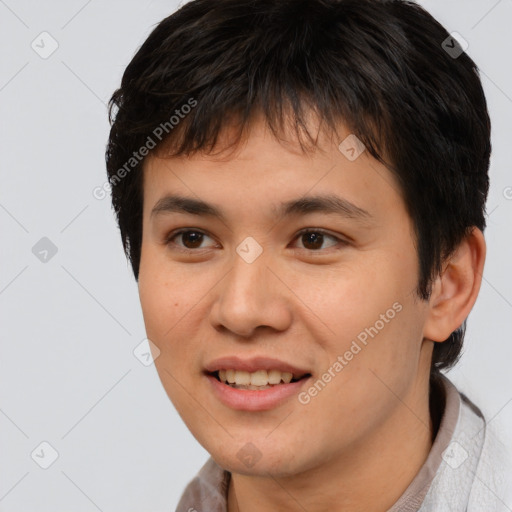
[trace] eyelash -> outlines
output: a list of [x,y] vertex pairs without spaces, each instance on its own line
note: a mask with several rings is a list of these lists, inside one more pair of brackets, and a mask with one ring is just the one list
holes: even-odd
[[[165,245],[174,245],[176,250],[187,253],[199,252],[205,248],[189,249],[176,245],[172,240],[182,234],[192,232],[204,235],[209,236],[207,233],[199,229],[185,228],[170,233],[165,239]],[[305,234],[311,233],[320,234],[335,240],[343,247],[349,245],[347,241],[335,236],[320,228],[317,229],[313,228],[306,228],[299,231],[296,235],[294,239],[295,240]],[[310,253],[317,253],[322,252],[322,249],[315,250],[299,248]],[[336,245],[326,248],[328,249],[336,249]]]

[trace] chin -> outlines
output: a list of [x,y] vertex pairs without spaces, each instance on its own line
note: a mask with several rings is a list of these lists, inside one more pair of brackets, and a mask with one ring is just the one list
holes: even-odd
[[232,448],[226,451],[226,445],[220,446],[218,450],[210,446],[208,450],[212,457],[221,467],[230,472],[249,476],[282,478],[292,476],[305,470],[301,463],[293,453],[290,453],[276,447],[260,449],[250,441],[238,447],[240,443],[233,443]]

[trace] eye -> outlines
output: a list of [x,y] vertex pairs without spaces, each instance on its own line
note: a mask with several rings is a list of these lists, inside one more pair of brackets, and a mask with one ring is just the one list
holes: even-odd
[[[165,240],[165,244],[172,246],[178,250],[189,252],[200,249],[204,249],[208,247],[200,247],[205,237],[210,238],[206,233],[198,229],[190,229],[183,229],[170,233]],[[343,247],[349,243],[329,233],[322,229],[308,228],[302,230],[296,235],[295,240],[300,239],[304,246],[298,248],[313,252],[319,252],[327,237],[336,242],[327,247],[334,247],[341,244]],[[179,244],[174,241],[176,239],[181,239],[182,244]]]
[[[168,245],[172,245],[177,246],[178,250],[189,251],[196,249],[201,249],[205,248],[200,246],[203,241],[205,236],[209,238],[205,233],[197,229],[182,229],[176,232],[173,232],[166,237],[165,242]],[[183,245],[177,244],[173,240],[177,238],[181,238]]]
[[298,233],[296,238],[302,241],[305,247],[303,247],[305,250],[318,252],[318,249],[321,249],[324,241],[326,237],[331,239],[337,242],[328,247],[335,247],[337,244],[346,245],[349,243],[335,236],[330,234],[324,230],[321,229],[309,228],[306,229],[302,230]]

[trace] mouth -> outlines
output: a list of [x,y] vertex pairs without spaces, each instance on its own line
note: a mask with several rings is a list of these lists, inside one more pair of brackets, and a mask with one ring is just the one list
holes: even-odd
[[209,383],[210,389],[214,396],[222,403],[231,409],[243,411],[260,412],[270,410],[285,404],[306,387],[313,377],[311,372],[304,367],[296,366],[288,362],[290,358],[277,359],[261,355],[248,358],[241,358],[237,356],[227,356],[219,358],[206,364],[203,370],[203,374]]
[[230,387],[236,389],[244,390],[261,391],[268,389],[301,381],[311,377],[310,373],[297,372],[299,373],[284,372],[280,370],[259,370],[252,372],[230,369],[222,369],[215,371],[205,373],[214,377],[217,381]]

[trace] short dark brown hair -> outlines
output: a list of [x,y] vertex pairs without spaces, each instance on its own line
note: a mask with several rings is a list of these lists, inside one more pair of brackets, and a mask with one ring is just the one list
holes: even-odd
[[[151,151],[167,146],[173,156],[213,150],[222,129],[235,122],[241,134],[250,124],[255,113],[263,113],[272,133],[279,136],[289,113],[300,140],[314,142],[305,125],[305,111],[312,108],[334,134],[341,121],[363,142],[371,155],[387,166],[397,177],[407,209],[414,225],[420,272],[416,294],[425,301],[430,297],[433,280],[442,271],[442,264],[474,227],[485,230],[485,204],[489,186],[490,120],[477,66],[445,29],[426,10],[411,1],[392,0],[193,0],[159,23],[133,57],[108,105],[111,128],[106,154],[107,171],[112,188],[112,202],[121,232],[123,246],[137,281],[141,253],[143,192],[142,167],[145,158],[132,159],[139,148],[145,147],[158,126],[166,129]],[[454,365],[460,356],[466,327],[466,320],[444,343],[434,343],[431,377]],[[176,123],[170,122],[191,99],[197,103]]]

